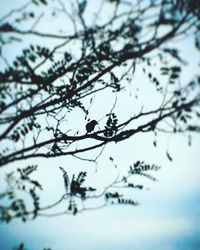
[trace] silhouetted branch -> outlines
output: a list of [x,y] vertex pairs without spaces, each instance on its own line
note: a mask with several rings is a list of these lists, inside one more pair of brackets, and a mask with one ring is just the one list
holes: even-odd
[[[199,31],[200,19],[199,15],[200,7],[196,1],[171,1],[155,0],[129,1],[123,0],[99,1],[95,15],[91,16],[92,8],[89,1],[65,1],[60,0],[53,3],[38,0],[32,1],[17,9],[13,9],[0,19],[0,30],[1,34],[0,49],[0,56],[3,62],[0,71],[0,141],[2,145],[0,156],[0,167],[5,166],[9,163],[21,160],[39,158],[51,158],[68,155],[83,160],[96,163],[107,145],[113,142],[117,143],[127,140],[137,134],[154,132],[155,136],[161,132],[168,133],[174,133],[199,132],[200,104],[200,75],[194,75],[189,82],[185,82],[182,73],[187,70],[185,58],[174,45],[177,39],[185,38],[190,35],[194,40],[194,45],[198,51],[200,47]],[[145,96],[137,108],[130,106],[128,112],[124,103],[128,90],[135,91],[129,105],[134,105],[132,101],[137,99],[137,90],[142,88],[143,80],[146,84],[147,92],[152,88],[159,97],[157,105],[146,104]],[[29,192],[35,203],[36,209],[31,212],[35,217],[41,212],[38,203],[37,195],[34,189]],[[91,209],[86,207],[78,210],[71,198],[71,209],[65,211],[73,214]],[[46,19],[47,13],[51,13],[51,18],[61,24],[49,26]],[[83,188],[79,185],[78,195],[85,198],[88,190]],[[7,58],[7,50],[2,49],[8,45],[15,51]],[[94,117],[95,104],[101,108],[101,114]],[[62,196],[59,200],[48,207],[54,207],[61,203],[66,196]],[[70,118],[77,109],[80,113],[80,117]],[[24,209],[23,201],[17,201],[17,205]],[[107,198],[121,198],[110,193]],[[152,65],[157,62],[156,70],[152,70]],[[66,182],[68,173],[63,172]],[[49,30],[44,32],[44,23]],[[99,126],[88,126],[95,122]],[[167,150],[167,157],[171,161],[171,157]],[[119,183],[115,181],[115,187],[119,187]],[[21,48],[16,47],[19,40]],[[114,102],[113,106],[109,111],[110,104]],[[118,111],[123,109],[123,115]],[[72,183],[78,183],[72,178]],[[120,188],[127,187],[125,183]],[[75,122],[78,127],[73,128]],[[112,186],[108,186],[104,193]],[[141,79],[138,83],[137,76]],[[76,118],[76,122],[70,121]],[[105,200],[100,207],[104,206]],[[85,178],[83,172],[81,176]]]

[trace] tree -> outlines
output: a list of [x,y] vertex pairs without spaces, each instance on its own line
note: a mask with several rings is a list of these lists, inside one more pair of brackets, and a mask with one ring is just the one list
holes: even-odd
[[[85,170],[70,179],[66,170],[60,166],[62,173],[66,191],[58,201],[45,207],[40,207],[38,191],[42,189],[42,185],[37,180],[33,180],[30,176],[38,167],[32,163],[35,158],[53,158],[61,156],[71,156],[91,162],[96,162],[103,152],[107,145],[124,141],[140,133],[170,133],[199,132],[200,102],[200,76],[196,75],[186,84],[183,80],[182,75],[186,62],[181,56],[179,50],[174,47],[174,41],[192,36],[196,50],[200,49],[199,30],[200,24],[199,5],[198,1],[167,0],[127,1],[119,0],[99,1],[99,10],[94,13],[92,5],[94,1],[69,1],[65,4],[60,0],[32,0],[25,5],[8,13],[0,19],[1,43],[1,59],[4,63],[1,68],[0,75],[1,100],[0,105],[0,124],[1,128],[0,139],[2,146],[0,165],[3,169],[8,164],[22,160],[29,159],[30,163],[26,169],[17,169],[17,174],[13,172],[7,175],[8,188],[1,194],[1,198],[6,200],[6,205],[1,207],[1,220],[8,221],[18,216],[24,220],[41,215],[43,210],[49,210],[67,199],[69,203],[64,213],[75,214],[89,208],[79,208],[78,200],[85,201],[91,198],[104,198],[104,203],[96,208],[112,204],[125,204],[138,205],[134,200],[124,198],[122,194],[112,189],[121,187],[136,188],[142,189],[142,185],[134,185],[129,179],[134,175],[140,175],[155,180],[149,171],[160,169],[156,164],[151,165],[139,160],[130,167],[126,176],[118,177],[98,195],[95,187],[84,186],[87,174]],[[158,101],[154,107],[148,107],[145,102],[141,102],[139,109],[135,110],[130,114],[124,112],[123,116],[117,113],[117,104],[122,107],[121,95],[133,85],[138,72],[143,74],[150,87],[158,97]],[[112,108],[105,104],[103,117],[91,117],[91,112],[105,96],[109,96],[109,100],[113,101]],[[33,201],[33,209],[28,211],[24,200],[15,197],[15,188],[28,193]],[[21,49],[6,58],[4,54],[4,48],[15,48],[20,41]],[[51,17],[55,22],[51,27],[51,31],[47,32],[47,19]],[[75,122],[72,115],[78,110],[79,115]],[[88,125],[95,121],[94,128],[88,129]],[[151,71],[155,63],[157,72]],[[90,155],[91,151],[96,155],[92,159]],[[170,155],[167,151],[167,157],[172,160]],[[115,165],[114,160],[111,156],[110,160]],[[140,82],[136,88],[142,87]],[[104,8],[108,9],[106,14]]]

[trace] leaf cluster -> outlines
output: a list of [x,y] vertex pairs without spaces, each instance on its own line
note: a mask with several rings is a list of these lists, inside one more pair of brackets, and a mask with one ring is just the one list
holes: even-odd
[[108,117],[105,128],[104,135],[107,137],[111,137],[117,133],[117,127],[118,119],[115,113],[112,113],[108,115]]
[[83,185],[86,179],[87,173],[85,172],[80,172],[77,177],[74,174],[70,180],[68,175],[64,168],[60,167],[60,168],[63,173],[64,186],[65,186],[66,193],[72,197],[75,196],[82,198],[80,199],[85,199],[87,194],[87,192],[95,191],[96,189],[92,187],[88,187],[84,186]]
[[181,71],[181,67],[177,66],[171,66],[173,67],[168,68],[170,67],[162,67],[160,68],[162,76],[163,75],[168,75],[169,77],[169,82],[170,84],[174,84],[176,79],[178,79],[180,76]]
[[27,121],[27,123],[22,124],[14,129],[12,133],[9,137],[12,141],[17,142],[21,139],[23,139],[31,130],[32,132],[34,128],[39,129],[41,128],[41,125],[40,124],[36,122],[36,118],[34,117],[30,117],[29,121]]
[[124,195],[117,193],[119,192],[108,192],[105,194],[105,198],[106,202],[110,202],[112,205],[116,204],[125,205],[131,205],[135,206],[139,204],[138,203],[131,199],[127,199],[122,196]]
[[37,170],[37,165],[30,165],[25,168],[18,169],[19,177],[17,178],[15,177],[13,172],[7,175],[7,182],[8,186],[6,191],[0,194],[0,199],[4,199],[5,201],[8,205],[2,206],[1,204],[0,209],[0,221],[8,223],[9,222],[14,218],[21,218],[24,223],[29,217],[29,214],[27,205],[26,205],[24,200],[20,198],[17,198],[17,191],[19,192],[20,191],[24,193],[28,194],[32,201],[33,207],[33,212],[32,210],[33,218],[33,219],[36,218],[38,212],[40,208],[39,201],[39,197],[37,194],[37,189],[43,190],[41,184],[37,181],[32,179],[30,175]]
[[151,164],[145,164],[144,161],[138,161],[134,163],[133,166],[130,166],[129,173],[129,174],[134,175],[140,175],[148,178],[154,181],[157,179],[154,177],[150,174],[149,174],[145,172],[152,171],[157,171],[161,168],[160,167],[154,164],[150,165]]

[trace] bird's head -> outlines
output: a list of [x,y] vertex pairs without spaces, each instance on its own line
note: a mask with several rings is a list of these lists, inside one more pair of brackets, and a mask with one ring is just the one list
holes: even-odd
[[95,120],[91,120],[93,121],[89,122],[95,125],[97,125],[99,123]]

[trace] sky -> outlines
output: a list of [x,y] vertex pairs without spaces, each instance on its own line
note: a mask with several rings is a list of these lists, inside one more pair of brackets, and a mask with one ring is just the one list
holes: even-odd
[[[68,157],[63,157],[49,160],[39,159],[33,161],[40,166],[35,176],[42,180],[47,191],[43,202],[51,200],[64,187],[58,166],[63,166],[69,172],[77,172],[81,169],[87,170],[89,181],[96,183],[112,180],[117,171],[123,172],[130,165],[139,160],[144,160],[148,163],[155,163],[163,167],[154,175],[158,178],[156,182],[139,180],[146,185],[144,190],[131,192],[131,196],[141,204],[135,207],[129,206],[112,206],[97,210],[84,212],[75,216],[63,216],[51,218],[41,218],[23,223],[19,220],[15,220],[8,224],[0,223],[0,250],[10,250],[24,241],[27,250],[41,250],[45,247],[49,247],[53,250],[76,250],[80,249],[93,250],[116,250],[120,249],[127,250],[195,250],[200,248],[200,172],[199,159],[200,135],[196,134],[192,135],[192,146],[188,146],[187,136],[177,135],[166,136],[162,135],[158,137],[157,148],[153,147],[152,142],[154,135],[150,134],[139,134],[127,141],[115,145],[108,146],[99,160],[98,165],[92,164]],[[184,73],[184,79],[190,79],[190,75],[195,74],[198,70],[199,56],[191,46],[191,40],[187,39],[176,44],[190,62]],[[122,93],[123,105],[118,104],[118,111],[122,117],[130,112],[133,107],[137,110],[137,103],[130,107],[131,97],[127,98],[126,93]],[[3,184],[5,174],[18,167],[19,163],[13,163],[0,170],[0,189]],[[11,0],[4,2],[0,11],[2,17],[17,1]],[[96,110],[90,110],[90,116],[102,117],[104,111],[101,104]],[[153,93],[146,91],[147,87],[144,82],[142,95],[145,91],[146,102],[152,104],[152,97]],[[112,108],[113,101],[108,96],[103,100]],[[117,164],[118,168],[114,169],[109,159],[111,155]],[[174,161],[170,162],[166,155],[167,148]],[[20,161],[20,168],[27,166],[27,161]],[[5,52],[8,59],[12,56],[8,48]],[[145,81],[145,75],[138,78],[134,81]],[[80,114],[74,114],[74,124],[77,120]]]

